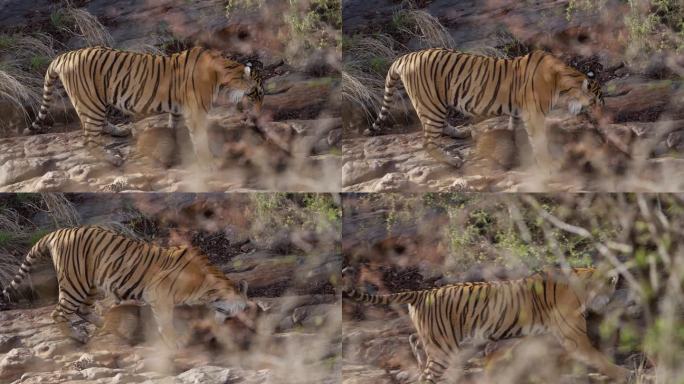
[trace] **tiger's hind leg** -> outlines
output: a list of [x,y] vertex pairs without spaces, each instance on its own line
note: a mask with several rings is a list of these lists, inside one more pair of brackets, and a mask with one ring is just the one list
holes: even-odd
[[77,315],[81,317],[84,320],[90,323],[95,325],[96,327],[101,328],[104,322],[101,316],[93,311],[93,306],[95,299],[97,296],[97,291],[92,288],[88,295],[77,311]]
[[105,144],[104,133],[107,133],[107,128],[105,106],[90,107],[87,114],[82,110],[83,106],[76,105],[75,108],[80,119],[84,132],[84,143],[89,152],[97,159],[105,161],[117,167],[123,165],[123,157],[117,152],[111,149],[105,148]]
[[446,115],[436,119],[432,119],[425,116],[420,116],[420,118],[424,132],[424,148],[431,156],[437,160],[451,165],[457,168],[461,167],[463,163],[463,160],[460,153],[456,151],[448,151],[440,146],[437,142],[442,135],[446,124]]
[[82,303],[73,301],[78,299],[68,294],[64,291],[60,289],[58,303],[51,315],[54,321],[62,334],[81,343],[86,343],[88,339],[88,335],[85,327],[77,324],[81,318],[77,313]]

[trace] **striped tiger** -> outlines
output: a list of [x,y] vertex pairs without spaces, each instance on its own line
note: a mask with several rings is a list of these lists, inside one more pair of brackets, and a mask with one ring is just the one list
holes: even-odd
[[409,314],[417,332],[408,339],[422,370],[420,382],[435,383],[443,376],[450,363],[465,345],[481,346],[487,342],[534,335],[552,335],[574,356],[616,380],[627,380],[631,371],[611,363],[606,356],[593,347],[587,335],[587,329],[584,313],[585,309],[597,309],[605,306],[614,292],[617,281],[617,276],[607,282],[598,277],[599,273],[593,268],[576,268],[568,276],[558,271],[544,271],[519,280],[454,284],[428,290],[379,295],[369,295],[348,287],[342,291],[345,296],[357,301],[374,304],[408,304]]
[[244,94],[255,103],[256,109],[260,109],[264,94],[262,80],[262,64],[257,61],[243,64],[222,57],[220,52],[197,47],[167,56],[121,51],[104,47],[90,47],[64,53],[55,58],[48,67],[45,77],[42,103],[37,117],[26,133],[39,133],[45,131],[47,112],[52,101],[55,81],[59,78],[80,120],[85,136],[85,144],[114,165],[121,165],[122,159],[113,153],[99,150],[102,133],[122,134],[122,129],[106,122],[106,111],[109,106],[129,114],[170,113],[169,124],[173,130],[183,117],[187,125],[197,158],[204,162],[210,161],[209,143],[207,138],[206,117],[221,88],[230,89],[232,100],[239,101]]
[[377,133],[387,117],[398,80],[401,79],[407,94],[421,122],[424,132],[424,147],[434,158],[460,168],[463,162],[459,156],[439,147],[437,140],[441,135],[464,139],[469,134],[466,130],[451,126],[447,122],[448,108],[454,108],[459,112],[478,121],[497,116],[510,116],[509,129],[513,130],[523,120],[538,165],[547,165],[551,159],[547,144],[545,126],[545,116],[557,105],[566,104],[572,114],[579,114],[583,108],[603,104],[602,93],[593,73],[584,74],[570,67],[547,52],[534,51],[527,55],[512,59],[502,59],[459,52],[449,49],[435,48],[410,53],[400,57],[390,66],[386,77],[383,103],[378,117],[366,134]]
[[27,276],[35,263],[44,258],[51,257],[55,268],[59,287],[58,302],[51,316],[64,335],[84,343],[88,340],[85,328],[78,325],[84,320],[101,328],[103,320],[91,310],[98,292],[110,293],[117,302],[150,304],[162,338],[171,348],[178,346],[172,320],[174,306],[182,304],[195,305],[206,304],[214,310],[217,322],[221,323],[231,317],[241,318],[243,312],[255,305],[246,297],[247,285],[245,281],[235,282],[226,277],[220,270],[210,264],[206,256],[187,248],[167,248],[130,238],[114,231],[98,226],[84,226],[56,230],[42,237],[29,251],[16,276],[3,291],[3,296],[9,301],[18,296],[18,287]]

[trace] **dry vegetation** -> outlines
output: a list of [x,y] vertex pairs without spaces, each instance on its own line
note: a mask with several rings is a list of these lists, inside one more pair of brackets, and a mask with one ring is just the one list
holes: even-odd
[[[614,300],[602,313],[589,316],[590,334],[600,348],[612,355],[617,363],[636,371],[639,383],[678,383],[684,379],[684,372],[680,363],[684,357],[684,247],[681,234],[684,229],[684,199],[679,195],[614,194],[522,195],[434,194],[411,195],[382,194],[378,195],[344,195],[343,251],[346,265],[354,266],[359,278],[354,284],[380,293],[422,289],[460,281],[481,281],[518,278],[547,267],[589,266],[606,267],[618,273],[621,278]],[[373,347],[380,357],[369,360],[366,364],[398,374],[401,370],[416,373],[413,359],[383,359],[383,341],[389,344],[394,333],[382,327],[372,331],[366,326],[381,318],[384,324],[405,324],[395,319],[407,316],[401,307],[380,309],[344,301],[345,339],[351,343],[344,346],[345,364],[360,364],[358,353]],[[580,374],[554,359],[556,346],[530,342],[531,350],[513,350],[500,364],[487,368],[496,383],[521,382],[592,382],[586,374]],[[483,379],[476,368],[479,364],[477,359],[466,366],[476,382]],[[401,356],[409,341],[401,335],[397,340],[397,356]],[[377,338],[374,344],[356,344],[355,340],[363,339],[364,331]],[[627,305],[626,297],[637,304]],[[488,350],[498,349],[495,343]],[[551,369],[539,370],[540,365]]]
[[11,108],[3,108],[15,115],[5,116],[0,121],[0,137],[15,136],[18,132],[10,128],[17,125],[26,126],[30,123],[40,105],[45,71],[52,59],[60,53],[67,50],[66,41],[74,37],[78,39],[80,47],[96,45],[113,46],[113,41],[106,29],[95,17],[83,9],[77,8],[68,2],[63,6],[57,8],[51,13],[49,23],[41,29],[23,30],[0,30],[0,79],[0,107],[3,103],[9,103]]

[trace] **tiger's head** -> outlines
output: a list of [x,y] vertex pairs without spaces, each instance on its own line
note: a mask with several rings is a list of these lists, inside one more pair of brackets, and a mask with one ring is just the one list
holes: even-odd
[[250,306],[250,302],[247,298],[247,282],[243,280],[236,282],[227,278],[219,271],[211,269],[206,274],[201,289],[200,298],[196,301],[207,305],[215,311],[215,315],[217,322],[221,323],[227,319],[238,316]]
[[575,116],[586,110],[593,110],[603,106],[604,102],[600,86],[592,70],[585,74],[568,67],[565,71],[560,72],[558,82],[558,95],[560,104],[567,104],[569,112]]
[[587,308],[595,312],[600,312],[611,300],[616,291],[619,275],[613,270],[586,268],[577,268],[573,270],[581,285],[580,290],[583,295],[583,301]]
[[244,64],[222,57],[215,57],[219,60],[218,67],[218,76],[220,88],[229,92],[230,98],[233,102],[239,102],[244,95],[253,103],[258,111],[261,107],[264,95],[263,82],[263,64],[256,60],[248,62]]

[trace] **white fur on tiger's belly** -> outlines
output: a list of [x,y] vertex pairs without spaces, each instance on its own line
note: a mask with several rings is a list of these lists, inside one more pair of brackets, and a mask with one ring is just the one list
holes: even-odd
[[569,100],[568,108],[569,112],[573,115],[577,115],[581,112],[582,106],[582,105],[579,101],[575,100],[571,100],[570,102]]
[[244,90],[231,90],[228,95],[229,98],[231,102],[236,103],[240,102],[244,96],[245,92]]

